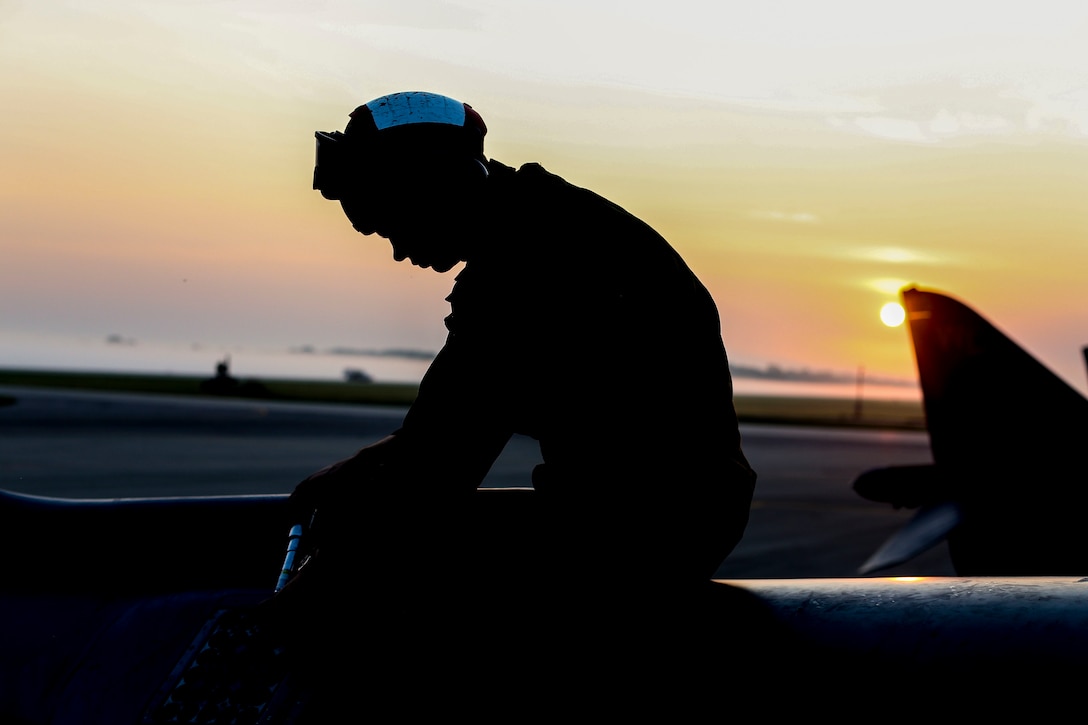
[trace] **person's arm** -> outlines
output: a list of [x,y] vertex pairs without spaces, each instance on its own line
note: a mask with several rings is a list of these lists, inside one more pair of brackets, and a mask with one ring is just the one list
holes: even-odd
[[478,487],[512,435],[507,397],[513,393],[507,379],[510,373],[492,350],[483,351],[452,333],[421,381],[417,397],[406,415],[402,427],[395,432],[397,474],[405,474],[416,486],[453,490],[470,491]]
[[354,488],[360,486],[408,486],[434,492],[466,491],[474,489],[481,483],[512,434],[502,402],[509,390],[490,355],[480,355],[452,334],[422,379],[419,391],[400,428],[384,438],[360,449],[353,455],[324,467],[301,481],[291,495],[291,506],[302,515],[326,502],[333,505],[350,497]]

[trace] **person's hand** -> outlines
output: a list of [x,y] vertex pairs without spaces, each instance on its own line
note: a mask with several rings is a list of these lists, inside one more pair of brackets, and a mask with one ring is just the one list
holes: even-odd
[[319,590],[320,560],[316,551],[281,589],[260,602],[250,613],[252,622],[284,644],[294,653],[301,652],[320,615],[321,595]]
[[307,516],[320,507],[333,506],[364,479],[375,476],[385,457],[386,446],[393,440],[394,436],[389,436],[377,442],[361,449],[352,456],[324,467],[302,480],[295,488],[289,498],[289,507],[300,516]]
[[296,485],[288,500],[289,508],[296,513],[296,518],[307,516],[321,505],[333,498],[337,490],[350,485],[351,481],[347,480],[353,468],[350,462],[354,458],[350,458],[330,464],[308,476]]

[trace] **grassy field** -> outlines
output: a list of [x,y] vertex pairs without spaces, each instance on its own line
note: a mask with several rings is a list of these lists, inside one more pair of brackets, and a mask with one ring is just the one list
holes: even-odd
[[[283,379],[242,379],[223,385],[210,384],[208,377],[175,375],[145,375],[90,372],[61,372],[18,370],[0,370],[0,385],[39,387],[43,388],[261,399],[289,402],[310,402],[381,405],[409,405],[418,391],[414,384],[345,382]],[[734,401],[741,422],[925,430],[925,424],[921,403],[909,401],[863,400],[860,407],[854,399],[816,397],[802,398],[738,395]],[[0,395],[0,406],[6,401]]]

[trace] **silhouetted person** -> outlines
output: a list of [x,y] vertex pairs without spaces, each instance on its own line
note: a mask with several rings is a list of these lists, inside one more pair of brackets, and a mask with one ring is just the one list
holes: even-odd
[[239,381],[230,374],[229,369],[229,357],[217,362],[215,376],[211,378],[203,380],[200,385],[201,392],[212,394],[216,394],[223,395],[235,393],[239,387]]
[[[395,686],[398,666],[408,678],[508,675],[512,656],[537,683],[559,676],[573,687],[603,668],[677,668],[688,654],[649,658],[647,652],[689,641],[713,573],[739,541],[747,523],[755,476],[742,452],[728,363],[713,298],[676,252],[653,229],[618,206],[531,163],[515,169],[483,156],[484,121],[469,105],[437,94],[414,92],[385,95],[355,109],[344,132],[319,133],[314,188],[339,204],[357,232],[387,237],[396,260],[445,273],[464,261],[449,297],[448,334],[399,430],[300,482],[291,499],[300,511],[317,508],[313,535],[318,553],[277,601],[302,622],[299,636],[322,657],[322,637],[341,644],[353,611],[369,606],[368,615],[351,626]],[[515,432],[539,440],[542,460],[525,490],[478,489],[496,458]],[[562,653],[560,662],[544,666],[545,652]],[[495,658],[490,665],[469,665],[484,653]]]
[[267,388],[260,382],[253,380],[240,380],[231,375],[229,371],[229,356],[216,364],[216,373],[214,377],[203,380],[200,384],[200,389],[202,393],[217,395],[253,398],[264,398],[271,397]]

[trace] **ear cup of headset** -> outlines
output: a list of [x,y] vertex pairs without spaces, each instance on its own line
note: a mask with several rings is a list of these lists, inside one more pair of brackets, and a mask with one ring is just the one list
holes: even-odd
[[484,162],[476,158],[471,158],[469,175],[475,177],[480,181],[484,180],[489,176],[489,172]]
[[462,158],[455,160],[450,160],[431,165],[432,178],[448,188],[454,193],[473,192],[485,183],[489,175],[487,167],[480,159],[474,157]]

